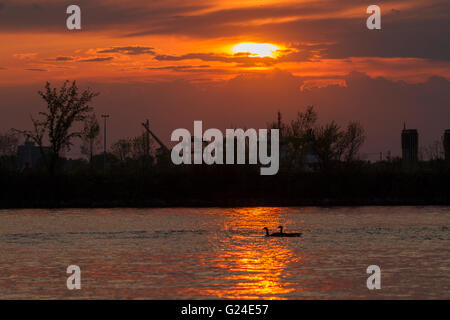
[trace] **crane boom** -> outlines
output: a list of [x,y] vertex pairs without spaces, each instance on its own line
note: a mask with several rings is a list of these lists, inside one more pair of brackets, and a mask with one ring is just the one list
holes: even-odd
[[170,151],[164,144],[150,129],[147,124],[148,123],[142,123],[143,127],[147,130],[158,143],[165,151]]

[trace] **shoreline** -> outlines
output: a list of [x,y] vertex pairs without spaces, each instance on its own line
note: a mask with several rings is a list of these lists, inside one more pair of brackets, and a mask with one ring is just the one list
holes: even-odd
[[435,201],[425,200],[357,200],[353,201],[343,200],[331,200],[327,199],[323,200],[280,200],[276,201],[252,200],[235,200],[213,201],[196,200],[186,201],[168,201],[157,199],[143,201],[122,201],[118,200],[112,201],[99,201],[95,202],[77,201],[63,201],[57,202],[45,201],[38,203],[23,204],[15,203],[5,204],[0,202],[0,210],[17,209],[87,209],[91,208],[95,209],[102,208],[135,208],[139,209],[144,208],[226,208],[249,207],[354,207],[377,206],[450,206],[450,200],[439,200]]
[[342,171],[326,173],[284,173],[274,176],[261,176],[234,168],[224,172],[213,170],[187,171],[181,170],[149,174],[129,174],[99,175],[69,174],[50,177],[44,174],[20,175],[21,174],[0,175],[0,209],[41,208],[119,208],[212,207],[272,207],[315,206],[319,207],[342,206],[417,206],[450,205],[450,171],[420,171],[416,172],[368,171]]

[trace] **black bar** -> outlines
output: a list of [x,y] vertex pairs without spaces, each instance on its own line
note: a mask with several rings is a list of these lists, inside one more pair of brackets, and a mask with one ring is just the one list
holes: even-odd
[[[27,314],[31,311],[36,314],[57,316],[61,319],[65,319],[67,315],[73,318],[83,319],[87,316],[92,317],[98,316],[104,319],[111,316],[115,318],[134,319],[133,315],[140,314],[142,319],[293,319],[312,319],[331,318],[380,319],[393,312],[398,313],[403,318],[429,311],[435,312],[448,310],[449,300],[420,301],[416,300],[355,300],[351,301],[337,300],[308,300],[304,301],[256,300],[165,300],[111,301],[95,300],[82,301],[78,300],[50,301],[33,301],[0,301],[0,308],[4,313],[8,309],[17,317]],[[214,311],[211,316],[212,307]]]

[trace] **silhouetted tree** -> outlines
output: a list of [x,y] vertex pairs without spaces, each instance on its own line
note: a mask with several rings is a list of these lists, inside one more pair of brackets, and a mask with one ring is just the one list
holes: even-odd
[[118,158],[121,162],[125,161],[130,157],[132,149],[132,144],[131,139],[127,138],[122,138],[117,141],[111,145],[111,150],[113,155]]
[[443,142],[443,138],[442,136],[441,141],[437,140],[426,146],[420,148],[419,152],[419,156],[420,160],[424,161],[429,160],[434,160],[443,159],[445,154],[444,149]]
[[89,161],[91,164],[94,153],[95,145],[97,145],[99,142],[98,138],[100,133],[100,127],[97,119],[95,113],[90,115],[85,119],[84,124],[83,130],[81,136],[82,141],[81,148],[81,152],[89,157]]
[[9,156],[16,155],[17,151],[18,143],[18,139],[17,135],[13,132],[9,131],[4,133],[0,133],[0,156]]
[[319,125],[315,127],[312,131],[311,136],[311,147],[312,151],[319,159],[320,164],[322,169],[326,170],[330,168],[331,162],[339,159],[342,152],[343,146],[343,141],[344,133],[341,131],[339,126],[333,121],[332,122],[324,125]]
[[[33,130],[18,131],[34,141],[40,148],[42,157],[46,164],[50,174],[54,174],[56,168],[62,151],[69,150],[72,145],[72,138],[81,137],[82,133],[77,131],[71,132],[70,130],[75,123],[84,121],[92,110],[89,104],[93,98],[99,94],[88,89],[80,92],[74,80],[70,85],[69,81],[65,81],[58,91],[56,88],[52,88],[49,82],[46,83],[44,91],[38,91],[39,95],[44,99],[47,104],[47,108],[46,112],[39,112],[40,119],[31,118],[33,125]],[[48,153],[44,153],[43,148],[43,142],[44,138],[48,138],[52,152]]]
[[283,161],[283,166],[287,167],[298,166],[303,167],[305,159],[308,153],[311,153],[311,135],[313,127],[315,126],[318,118],[313,106],[308,106],[305,112],[298,112],[297,117],[288,124],[283,123],[280,112],[278,115],[278,121],[268,124],[269,129],[279,128],[280,132],[280,139],[281,137],[280,145],[284,148]]
[[154,151],[152,140],[148,141],[149,149],[149,156],[147,160],[147,141],[145,133],[142,134],[133,138],[124,138],[120,139],[111,145],[112,154],[117,157],[119,161],[124,162],[128,160],[136,160],[134,161],[142,160],[143,162],[152,160],[152,158]]
[[290,145],[293,150],[292,156],[293,156],[295,161],[303,167],[305,159],[308,153],[311,153],[312,132],[317,122],[318,117],[315,111],[313,106],[308,106],[305,112],[298,112],[296,118],[291,121],[290,125],[286,126],[286,136],[285,140]]
[[17,166],[17,159],[16,154],[17,156],[18,139],[17,135],[13,131],[9,131],[4,133],[0,133],[0,169],[9,169],[14,170]]
[[145,134],[141,135],[133,138],[131,140],[132,151],[131,149],[133,159],[140,159],[146,156],[146,143],[147,143]]
[[342,130],[340,126],[333,121],[323,125],[317,124],[318,116],[313,106],[308,106],[304,112],[298,112],[297,117],[288,124],[283,123],[279,114],[277,122],[270,123],[268,128],[279,128],[282,139],[281,143],[285,149],[283,165],[288,167],[297,166],[303,168],[308,154],[313,155],[318,158],[321,168],[327,170],[333,162],[341,160],[348,162],[354,161],[357,157],[360,148],[365,140],[364,128],[357,122],[350,122],[345,130]]
[[346,131],[342,134],[341,141],[341,159],[347,162],[351,162],[357,160],[357,155],[366,138],[364,129],[359,122],[350,122],[347,127]]

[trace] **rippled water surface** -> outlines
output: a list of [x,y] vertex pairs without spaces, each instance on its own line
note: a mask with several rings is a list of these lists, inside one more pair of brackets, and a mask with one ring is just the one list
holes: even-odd
[[[45,299],[64,298],[121,299],[259,298],[266,299],[334,299],[425,298],[450,299],[450,207],[357,207],[321,208],[307,207],[303,208],[220,208],[128,209],[7,210],[0,210],[0,299]],[[70,291],[66,286],[66,268],[73,263],[81,267],[82,289]],[[370,265],[378,265],[381,269],[381,290],[368,290],[366,268]],[[287,232],[303,232],[301,238],[265,238],[262,228],[266,226],[273,232],[281,224]]]

